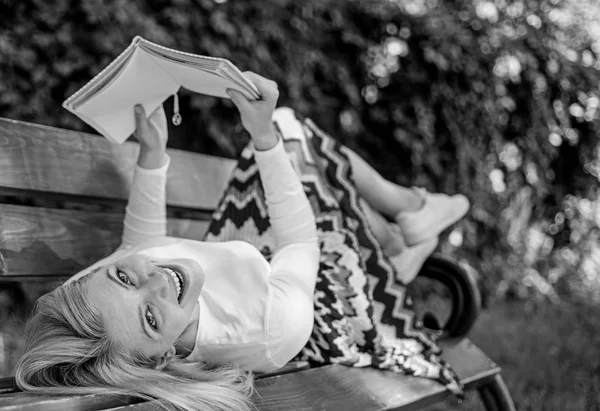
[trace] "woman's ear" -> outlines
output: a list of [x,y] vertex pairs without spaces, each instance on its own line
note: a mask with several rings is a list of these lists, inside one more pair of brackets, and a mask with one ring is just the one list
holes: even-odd
[[171,346],[163,355],[159,356],[157,356],[154,358],[156,362],[155,368],[156,370],[160,370],[164,368],[169,362],[171,359],[175,357],[176,351],[175,347]]

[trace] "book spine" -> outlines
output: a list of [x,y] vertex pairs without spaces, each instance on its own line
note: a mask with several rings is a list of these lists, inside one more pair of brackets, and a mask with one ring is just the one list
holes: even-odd
[[139,42],[144,43],[147,45],[177,54],[190,57],[199,57],[204,59],[211,60],[219,62],[225,59],[220,58],[208,56],[185,52],[157,44],[145,39],[140,37]]

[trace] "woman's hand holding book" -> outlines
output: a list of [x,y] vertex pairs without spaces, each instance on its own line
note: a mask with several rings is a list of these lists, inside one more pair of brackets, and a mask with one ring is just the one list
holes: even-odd
[[134,135],[140,143],[140,151],[137,164],[141,167],[147,169],[154,169],[162,167],[167,162],[166,149],[168,134],[166,116],[163,108],[161,104],[148,118],[142,105],[135,106],[135,116],[136,128]]
[[277,137],[273,128],[272,117],[279,95],[278,87],[275,82],[252,72],[247,71],[243,73],[257,88],[261,94],[261,99],[252,101],[247,99],[243,94],[235,90],[228,89],[227,93],[240,112],[242,123],[244,127],[249,133],[253,141],[255,148],[260,151],[268,150],[277,144]]

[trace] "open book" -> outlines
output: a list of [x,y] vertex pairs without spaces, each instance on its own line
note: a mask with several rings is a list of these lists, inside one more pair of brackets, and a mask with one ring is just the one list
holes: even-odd
[[260,98],[259,91],[231,62],[225,59],[191,54],[164,47],[137,36],[121,54],[94,78],[63,102],[63,106],[94,128],[112,142],[121,144],[135,131],[134,105],[139,104],[144,106],[145,111],[148,116],[170,96],[175,94],[182,87],[198,93],[225,98],[229,98],[225,91],[229,88],[236,89],[250,99],[255,100]]

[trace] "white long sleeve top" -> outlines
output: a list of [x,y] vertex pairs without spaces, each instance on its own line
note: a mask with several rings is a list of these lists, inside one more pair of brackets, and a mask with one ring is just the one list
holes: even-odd
[[95,268],[136,253],[159,258],[193,258],[202,266],[205,273],[204,285],[198,300],[199,316],[195,347],[188,357],[188,361],[207,361],[214,364],[228,364],[260,372],[269,371],[283,366],[300,351],[310,336],[313,324],[313,296],[317,273],[319,256],[315,218],[302,186],[280,140],[271,150],[254,152],[265,192],[269,216],[276,242],[276,246],[270,265],[255,246],[242,241],[211,243],[166,236],[166,178],[169,161],[161,168],[150,170],[136,167],[132,188],[127,205],[121,246],[112,254],[70,278],[69,282],[87,274]]

